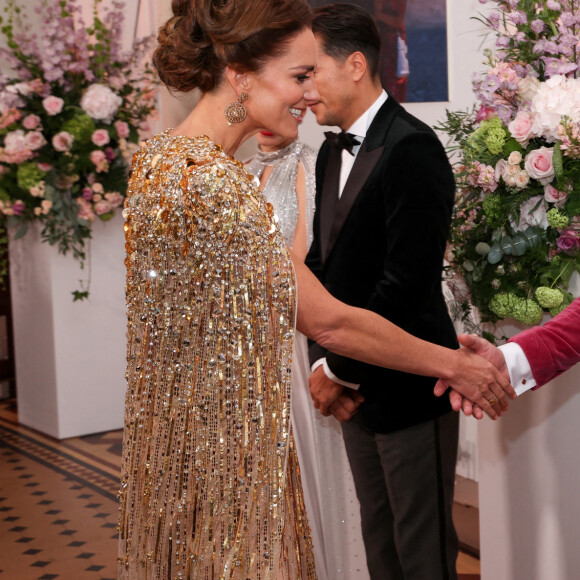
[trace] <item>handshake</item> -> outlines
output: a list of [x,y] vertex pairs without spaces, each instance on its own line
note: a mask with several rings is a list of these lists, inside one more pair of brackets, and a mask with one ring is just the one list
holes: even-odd
[[[510,383],[510,378],[503,352],[483,338],[473,335],[459,335],[458,340],[463,347],[453,352],[446,369],[446,376],[436,383],[434,390],[435,396],[442,396],[447,392],[454,411],[462,410],[466,416],[473,416],[477,419],[483,418],[484,411],[491,419],[498,419],[508,408],[508,398],[514,399],[517,395]],[[327,377],[321,365],[314,371],[309,380],[311,395],[315,406],[325,416],[333,415],[340,421],[347,421],[352,418],[364,400],[363,395],[356,390],[344,386]]]

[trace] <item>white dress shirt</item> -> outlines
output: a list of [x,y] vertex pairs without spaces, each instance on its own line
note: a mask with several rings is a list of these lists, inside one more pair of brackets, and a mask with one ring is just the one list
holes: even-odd
[[509,374],[511,384],[518,396],[536,386],[536,382],[533,376],[530,364],[523,350],[520,345],[514,342],[510,342],[500,346],[499,348],[504,356]]
[[[359,151],[363,141],[371,124],[379,110],[386,101],[388,97],[386,91],[382,90],[382,92],[373,104],[348,128],[347,132],[355,136],[360,144],[353,147],[353,155],[344,149],[341,154],[341,164],[339,186],[339,198],[341,196]],[[320,366],[322,366],[327,377],[337,383],[353,389],[358,389],[360,385],[344,381],[332,373],[326,361],[326,358],[322,358],[313,363],[311,369],[313,373]]]

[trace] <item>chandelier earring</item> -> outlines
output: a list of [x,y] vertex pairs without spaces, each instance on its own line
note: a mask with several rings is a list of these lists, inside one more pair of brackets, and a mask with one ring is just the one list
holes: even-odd
[[225,107],[224,112],[227,122],[229,126],[240,123],[245,120],[247,115],[247,111],[243,103],[248,99],[248,95],[246,92],[242,92],[238,97],[238,101],[230,103]]

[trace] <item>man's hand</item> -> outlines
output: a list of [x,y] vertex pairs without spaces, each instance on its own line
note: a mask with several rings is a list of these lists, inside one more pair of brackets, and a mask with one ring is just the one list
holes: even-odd
[[[496,419],[508,409],[508,403],[506,395],[515,399],[516,394],[509,382],[509,376],[503,355],[500,350],[484,339],[473,335],[459,335],[458,340],[465,347],[457,351],[457,366],[452,370],[450,379],[438,381],[434,390],[435,396],[442,396],[450,385],[457,393],[450,392],[450,401],[455,412],[463,409],[465,414],[480,418],[483,409],[492,419]],[[479,357],[483,357],[490,361],[494,367],[482,365],[483,361]],[[465,403],[461,396],[469,401]],[[474,402],[478,407],[473,407]]]
[[344,391],[336,401],[331,405],[330,410],[332,414],[338,421],[343,422],[350,420],[356,413],[360,405],[364,401],[364,397],[357,390],[351,389],[345,387]]
[[309,382],[310,393],[314,403],[315,408],[319,409],[322,415],[329,416],[331,412],[330,408],[339,398],[345,388],[344,386],[336,383],[327,377],[322,366],[320,366],[310,375]]

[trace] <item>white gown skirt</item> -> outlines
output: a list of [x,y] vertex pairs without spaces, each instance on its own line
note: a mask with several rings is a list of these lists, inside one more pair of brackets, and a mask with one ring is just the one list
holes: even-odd
[[323,417],[313,406],[309,391],[308,382],[310,371],[306,337],[296,331],[292,369],[292,422],[299,461],[306,508],[311,530],[318,580],[369,580],[360,521],[360,509],[344,444],[340,424],[334,417]]

